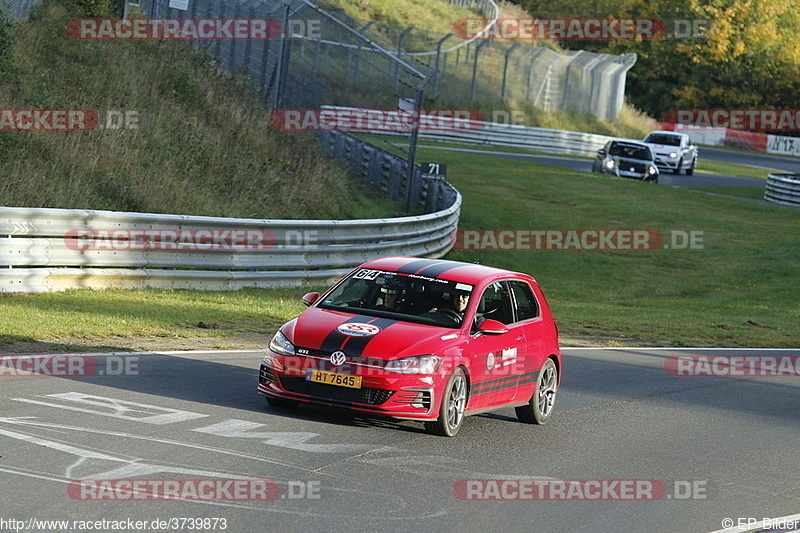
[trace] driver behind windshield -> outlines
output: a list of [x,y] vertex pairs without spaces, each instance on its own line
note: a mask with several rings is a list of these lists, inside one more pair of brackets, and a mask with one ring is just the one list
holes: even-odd
[[449,306],[440,308],[434,307],[428,312],[436,312],[447,311],[449,310],[456,313],[461,321],[463,319],[467,306],[469,298],[469,293],[461,291],[458,291],[451,294],[449,301]]
[[374,308],[377,310],[383,310],[395,312],[406,313],[409,311],[409,306],[406,300],[406,295],[407,291],[405,286],[401,283],[395,280],[389,280],[380,288],[382,303]]

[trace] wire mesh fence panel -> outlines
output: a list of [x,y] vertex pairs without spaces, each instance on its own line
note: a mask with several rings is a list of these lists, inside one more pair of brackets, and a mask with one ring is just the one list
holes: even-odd
[[331,6],[318,7],[300,0],[285,2],[254,0],[235,2],[221,0],[191,1],[187,10],[171,9],[169,0],[142,0],[141,7],[148,16],[155,18],[272,19],[280,28],[280,34],[263,41],[224,39],[205,41],[209,51],[228,71],[245,73],[264,89],[280,107],[333,105],[396,110],[400,100],[413,103],[434,72],[426,63],[405,56],[399,59],[388,40]]
[[[537,46],[531,41],[497,40],[490,38],[492,32],[469,40],[462,29],[458,31],[458,21],[454,20],[452,33],[429,32],[412,27],[379,22],[370,25],[370,30],[389,41],[391,48],[403,59],[415,59],[433,69],[437,69],[439,74],[427,96],[443,107],[474,105],[482,107],[502,107],[502,102],[513,100],[530,103],[542,109],[590,114],[602,118],[615,119],[620,112],[624,98],[626,74],[636,61],[635,54],[614,55],[581,51],[562,51],[553,46]],[[494,15],[489,2],[468,0],[450,0],[449,3],[471,10],[485,22]]]
[[[251,0],[229,1],[221,0],[189,1],[180,9],[172,8],[171,0],[141,0],[140,8],[147,17],[157,19],[269,20],[275,31],[264,39],[217,38],[196,41],[196,45],[211,54],[226,71],[246,77],[259,88],[266,104],[278,114],[273,115],[273,125],[284,129],[322,132],[326,130],[359,130],[358,135],[390,132],[400,148],[385,153],[369,164],[381,166],[381,173],[389,172],[391,185],[381,186],[390,197],[406,201],[406,207],[411,208],[411,192],[421,190],[418,183],[408,183],[419,178],[419,169],[409,178],[407,170],[415,157],[417,118],[423,101],[423,93],[437,72],[424,61],[398,53],[392,42],[366,24],[349,17],[336,7],[325,4],[314,5],[304,0]],[[353,124],[353,116],[342,117],[331,111],[322,111],[323,105],[378,110],[385,112],[371,115],[372,121]],[[362,147],[343,156],[344,144],[330,143],[336,156],[360,158]],[[403,110],[408,120],[397,122],[397,110]],[[425,198],[417,198],[413,201],[424,206]],[[370,141],[381,143],[380,136]]]
[[39,4],[40,0],[0,0],[0,11],[5,11],[10,15],[12,19],[19,21],[25,20],[29,17],[31,9]]

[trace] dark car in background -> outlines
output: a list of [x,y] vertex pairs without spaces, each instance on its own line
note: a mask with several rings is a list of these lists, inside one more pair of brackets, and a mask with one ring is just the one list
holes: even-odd
[[649,182],[658,183],[659,171],[654,159],[653,153],[647,145],[640,141],[620,139],[615,139],[607,142],[603,148],[597,151],[597,155],[593,163],[592,172],[614,175],[620,177],[636,179]]

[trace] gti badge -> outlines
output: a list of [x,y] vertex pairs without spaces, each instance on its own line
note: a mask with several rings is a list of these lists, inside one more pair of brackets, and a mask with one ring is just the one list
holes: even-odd
[[331,354],[330,358],[330,362],[334,365],[338,366],[343,364],[346,359],[344,352],[340,351],[336,351]]

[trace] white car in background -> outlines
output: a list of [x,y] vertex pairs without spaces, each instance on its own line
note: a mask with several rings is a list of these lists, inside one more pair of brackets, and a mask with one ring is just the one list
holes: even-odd
[[645,137],[644,141],[650,148],[653,153],[655,162],[660,170],[668,170],[675,174],[680,174],[684,172],[688,175],[692,175],[696,167],[698,155],[698,149],[692,143],[687,134],[677,132],[660,130],[651,132]]

